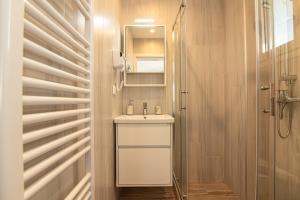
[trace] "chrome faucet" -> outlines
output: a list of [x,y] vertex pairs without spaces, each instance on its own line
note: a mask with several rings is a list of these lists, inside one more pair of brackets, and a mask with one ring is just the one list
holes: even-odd
[[[296,97],[293,97],[293,86],[297,79],[297,75],[288,75],[281,77],[280,82],[279,94],[278,101],[277,101],[279,105],[278,113],[278,117],[276,119],[277,127],[277,131],[279,135],[282,139],[285,139],[289,137],[291,133],[292,129],[292,115],[293,117],[292,110],[292,104],[296,102],[300,102],[300,98]],[[285,134],[282,133],[281,129],[280,122],[284,117],[284,109],[288,107],[289,107],[288,114],[288,128]]]
[[147,106],[147,102],[143,102],[143,115],[147,115],[148,111]]

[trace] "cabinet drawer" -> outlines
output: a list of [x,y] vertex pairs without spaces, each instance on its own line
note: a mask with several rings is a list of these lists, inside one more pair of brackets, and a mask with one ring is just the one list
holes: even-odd
[[139,125],[133,124],[119,124],[117,128],[118,128],[117,133],[118,145],[120,146],[124,145],[125,146],[145,146],[149,145],[156,146],[170,146],[171,144],[171,125],[169,124],[137,124]]
[[117,168],[118,178],[117,182],[119,186],[145,186],[149,185],[157,186],[172,185],[171,172],[171,150],[168,148],[122,148],[118,150],[118,164]]

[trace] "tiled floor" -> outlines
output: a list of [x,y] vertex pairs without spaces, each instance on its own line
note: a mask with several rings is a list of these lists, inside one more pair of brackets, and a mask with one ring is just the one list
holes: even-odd
[[[189,200],[240,200],[240,196],[238,194],[234,194],[228,187],[226,184],[218,183],[212,184],[191,184],[189,188]],[[157,188],[122,188],[120,195],[120,200],[177,200],[176,196],[176,192],[174,188],[170,187],[159,187]]]

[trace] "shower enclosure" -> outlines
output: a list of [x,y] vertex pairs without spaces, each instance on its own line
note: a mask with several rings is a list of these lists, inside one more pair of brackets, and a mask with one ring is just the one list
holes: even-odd
[[185,2],[183,1],[180,5],[173,28],[172,33],[173,47],[173,85],[173,113],[175,116],[174,139],[174,176],[175,180],[176,188],[182,198],[187,197],[187,187],[188,189],[187,180],[187,96],[186,69],[186,57],[185,34],[186,29],[185,20]]
[[[298,200],[300,196],[300,112],[300,32],[300,1],[284,0],[253,0],[253,12],[257,16],[247,15],[252,8],[247,7],[249,1],[236,0],[230,3],[224,1],[196,0],[188,0],[178,13],[173,30],[174,60],[174,114],[176,119],[174,147],[174,174],[178,188],[182,196],[190,199],[205,198],[209,196],[209,192],[214,191],[222,200],[222,191],[227,191],[226,195],[230,194],[233,199],[254,199],[252,195],[256,194],[257,200]],[[245,64],[248,60],[247,53],[252,51],[253,42],[245,42],[245,38],[252,34],[255,40],[255,30],[257,43],[256,48],[253,52],[257,57],[257,63]],[[247,115],[254,113],[255,108],[251,109],[247,103],[255,100],[255,95],[247,92],[253,85],[256,95],[256,120],[256,124],[249,121]],[[255,174],[253,167],[248,165],[256,160],[257,168],[257,175],[256,180],[250,180]],[[249,145],[248,137],[252,138],[252,134],[257,136],[255,141]],[[252,156],[255,151],[255,143],[257,148],[256,155]],[[253,185],[256,181],[256,193]],[[245,20],[252,21],[245,25]]]
[[299,55],[300,39],[299,31],[300,1],[284,0],[258,0],[257,4],[258,28],[258,49],[259,55],[258,70],[258,83],[259,87],[258,96],[258,106],[257,115],[258,121],[257,144],[257,200],[296,200],[300,198],[300,129],[299,124],[300,120],[299,116],[300,106],[299,100],[300,94],[300,85],[299,81],[300,73],[300,59]]
[[[244,74],[245,74],[244,56],[243,19],[236,17],[237,13],[243,17],[243,1],[235,0],[230,3],[224,3],[227,1],[196,0],[182,1],[173,28],[173,72],[174,84],[173,111],[175,116],[174,155],[174,174],[177,188],[180,192],[182,199],[239,199],[245,197],[245,128],[245,107],[246,95]],[[237,98],[239,101],[233,104]]]

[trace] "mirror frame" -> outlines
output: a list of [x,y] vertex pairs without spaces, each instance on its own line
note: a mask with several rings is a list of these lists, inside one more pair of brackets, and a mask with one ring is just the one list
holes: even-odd
[[[125,60],[124,79],[124,87],[166,87],[167,79],[166,81],[167,75],[167,38],[166,25],[162,25],[142,24],[143,25],[138,24],[134,24],[132,25],[124,25],[123,45],[123,48]],[[127,61],[126,38],[126,29],[132,27],[163,27],[164,29],[164,72],[163,79],[164,79],[162,84],[139,84],[128,84],[127,81],[127,70],[126,72]],[[151,74],[151,72],[148,73]],[[146,72],[145,74],[147,74]]]

